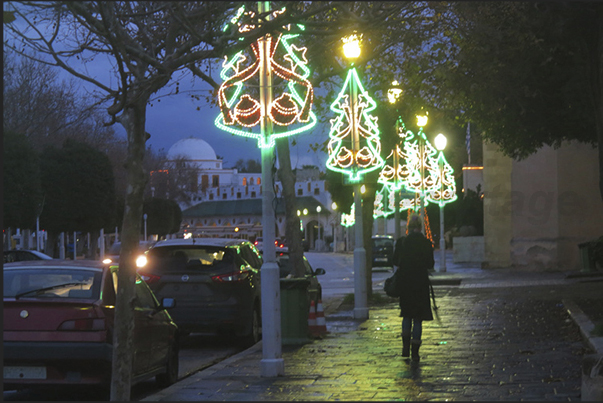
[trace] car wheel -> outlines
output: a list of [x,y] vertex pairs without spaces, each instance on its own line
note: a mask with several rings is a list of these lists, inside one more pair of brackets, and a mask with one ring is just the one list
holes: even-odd
[[166,366],[166,372],[156,376],[156,382],[158,386],[164,388],[169,386],[173,384],[178,381],[179,361],[179,353],[178,348],[175,342],[170,348],[170,350],[168,354],[168,358]]
[[254,308],[252,315],[252,319],[251,328],[249,333],[241,337],[240,344],[244,347],[249,347],[257,343],[261,338],[261,324],[260,313],[259,309],[256,304]]

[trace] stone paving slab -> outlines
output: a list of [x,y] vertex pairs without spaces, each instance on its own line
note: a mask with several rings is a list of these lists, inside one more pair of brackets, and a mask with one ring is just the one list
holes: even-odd
[[[151,401],[248,401],[252,400],[291,401],[373,400],[378,401],[405,400],[465,400],[508,401],[527,400],[580,401],[581,369],[582,356],[593,351],[583,340],[579,327],[572,319],[564,303],[564,299],[589,292],[596,296],[597,289],[584,285],[575,285],[556,278],[526,287],[508,286],[515,281],[499,281],[495,287],[436,287],[440,321],[424,322],[421,362],[416,366],[401,357],[401,320],[396,302],[371,308],[369,320],[351,322],[352,330],[344,333],[334,332],[302,346],[283,346],[285,376],[273,378],[260,377],[261,343],[243,353],[196,374],[144,400]],[[338,312],[340,318],[352,317],[351,313]]]

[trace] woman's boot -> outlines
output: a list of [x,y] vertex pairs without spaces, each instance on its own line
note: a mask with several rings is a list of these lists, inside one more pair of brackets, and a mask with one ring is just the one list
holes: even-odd
[[403,330],[402,335],[403,346],[402,351],[402,357],[409,357],[410,355],[410,345],[411,335],[410,331],[408,332],[404,332]]
[[412,358],[411,356],[412,361],[417,362],[419,362],[420,359],[419,354],[419,349],[421,345],[421,340],[413,339],[411,341],[411,350]]

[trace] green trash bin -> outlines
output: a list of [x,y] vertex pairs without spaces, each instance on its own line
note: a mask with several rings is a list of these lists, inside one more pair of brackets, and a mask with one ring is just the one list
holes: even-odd
[[304,278],[280,278],[281,322],[281,340],[283,345],[303,344],[309,342],[308,331],[308,323],[309,305],[308,288],[310,281]]

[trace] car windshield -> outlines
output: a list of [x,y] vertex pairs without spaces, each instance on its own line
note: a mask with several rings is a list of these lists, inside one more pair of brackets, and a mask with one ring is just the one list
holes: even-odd
[[4,297],[11,297],[18,298],[22,297],[33,298],[45,298],[49,297],[72,298],[89,298],[98,299],[100,292],[100,284],[102,275],[101,271],[91,270],[63,269],[51,269],[41,268],[39,269],[5,269],[3,273],[3,283]]
[[148,263],[149,267],[156,271],[165,271],[198,270],[211,270],[234,265],[234,251],[228,248],[195,245],[193,246],[161,247],[151,248],[147,254]]
[[383,248],[388,248],[393,247],[393,241],[389,239],[373,239],[373,244],[374,248],[380,249]]

